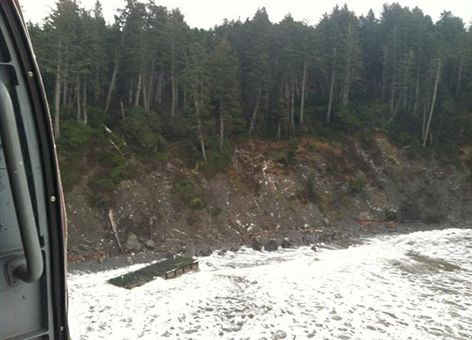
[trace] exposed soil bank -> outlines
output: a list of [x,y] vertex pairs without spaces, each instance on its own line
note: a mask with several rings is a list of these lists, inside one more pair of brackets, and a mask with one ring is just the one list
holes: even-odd
[[132,263],[142,256],[144,261],[167,254],[184,253],[201,256],[217,249],[238,250],[242,245],[271,248],[275,245],[293,246],[325,242],[350,240],[367,233],[404,232],[437,226],[456,226],[462,222],[472,220],[472,192],[466,162],[455,165],[431,157],[418,157],[406,149],[397,149],[381,133],[362,140],[350,138],[338,143],[302,137],[294,148],[289,142],[246,141],[235,144],[231,164],[226,171],[205,177],[198,168],[189,169],[177,158],[143,167],[140,177],[123,183],[104,200],[97,200],[91,188],[85,184],[78,184],[66,196],[69,227],[69,257],[72,262],[103,258],[120,253],[116,236],[126,254],[135,254],[146,250],[148,254],[133,255]]

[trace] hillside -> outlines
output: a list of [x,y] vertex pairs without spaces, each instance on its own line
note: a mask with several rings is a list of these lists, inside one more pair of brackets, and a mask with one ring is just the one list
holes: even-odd
[[418,155],[408,147],[398,148],[382,133],[373,133],[358,137],[344,137],[336,141],[304,137],[292,142],[249,139],[234,142],[229,163],[225,169],[214,171],[185,165],[179,150],[188,148],[180,142],[170,146],[168,159],[144,163],[134,160],[134,176],[121,182],[112,190],[99,192],[94,184],[93,173],[98,171],[97,162],[92,155],[82,161],[89,165],[88,174],[66,191],[69,232],[69,253],[72,260],[81,260],[91,257],[101,257],[119,252],[110,221],[110,212],[124,252],[133,252],[146,249],[163,253],[187,252],[199,255],[206,255],[212,250],[238,248],[242,245],[266,245],[270,239],[287,246],[336,239],[340,240],[366,232],[391,232],[399,230],[406,224],[420,225],[446,222],[455,224],[472,219],[470,204],[472,193],[468,165],[471,159],[467,147],[456,165],[431,154]]
[[251,244],[256,248],[269,241],[268,249],[288,238],[284,245],[349,237],[365,231],[394,231],[409,223],[418,224],[463,221],[469,219],[472,130],[472,28],[460,18],[445,10],[436,22],[418,8],[404,7],[397,3],[385,4],[377,17],[372,10],[360,17],[346,6],[336,6],[316,23],[297,21],[289,13],[279,22],[272,22],[265,8],[259,8],[250,19],[227,21],[208,30],[189,27],[180,9],[167,8],[149,0],[125,1],[111,23],[105,21],[99,0],[91,10],[75,0],[58,0],[43,22],[28,25],[50,103],[69,215],[71,257],[79,259],[94,254],[99,257],[119,251],[130,252],[145,249],[161,252],[207,253],[212,249]]

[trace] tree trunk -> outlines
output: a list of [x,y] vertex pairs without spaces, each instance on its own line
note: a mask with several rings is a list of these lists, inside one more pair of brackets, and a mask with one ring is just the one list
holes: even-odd
[[146,112],[150,112],[151,108],[152,98],[153,89],[154,85],[154,76],[155,58],[153,58],[151,65],[151,69],[148,80],[148,84],[146,90],[143,86],[143,95],[145,110]]
[[135,107],[139,106],[141,90],[142,86],[142,74],[140,73],[138,77],[138,80],[136,92],[134,105]]
[[342,101],[342,105],[346,106],[348,104],[349,98],[350,87],[351,79],[351,57],[349,57],[346,74],[343,90]]
[[[344,84],[342,94],[342,105],[345,106],[348,104],[349,98],[350,86],[351,86],[352,58],[351,51],[349,51],[349,54],[346,69],[346,75],[344,80]],[[349,36],[351,35],[350,30],[351,32],[351,27],[349,24]]]
[[425,130],[423,141],[423,147],[425,147],[427,142],[428,137],[431,124],[432,118],[434,111],[437,95],[437,91],[439,82],[441,67],[441,59],[439,59],[438,62],[436,74],[434,87],[433,92],[433,96],[429,115]]
[[82,118],[81,111],[81,85],[80,87],[81,82],[79,77],[77,77],[76,84],[76,109],[77,109],[76,113],[76,117],[77,123],[80,123]]
[[196,92],[193,96],[194,98],[194,102],[197,120],[197,135],[199,140],[202,156],[203,159],[205,163],[207,162],[207,158],[205,144],[203,133],[202,122],[201,118],[200,113],[199,105]]
[[308,65],[306,61],[305,60],[303,67],[303,71],[301,88],[301,92],[300,111],[300,125],[303,124],[304,120],[304,112],[305,100],[305,96],[307,77],[307,73]]
[[192,89],[195,109],[195,113],[197,120],[197,135],[200,145],[202,156],[203,159],[205,163],[207,163],[207,159],[205,143],[203,134],[203,130],[201,117],[200,112],[200,107],[198,99],[199,91],[198,93],[196,83],[192,82]]
[[427,106],[425,105],[423,105],[422,126],[422,129],[421,134],[422,141],[425,137],[425,133],[427,116]]
[[148,99],[147,92],[148,94],[148,89],[145,83],[142,86],[142,91],[143,103],[143,107],[145,111],[145,112],[149,112],[148,105]]
[[202,126],[201,117],[199,116],[197,117],[198,127],[198,139],[199,139],[202,156],[203,159],[206,164],[208,160],[207,159],[205,143],[203,134],[202,130]]
[[458,75],[456,87],[456,95],[458,95],[460,90],[461,83],[463,70],[463,62],[464,60],[463,55],[460,60],[459,70]]
[[261,90],[259,86],[258,90],[255,104],[253,112],[251,118],[249,130],[249,135],[251,136],[253,133],[254,132],[257,119],[257,117],[259,105],[261,94]]
[[329,96],[328,109],[326,119],[327,124],[330,124],[332,111],[333,98],[334,94],[334,89],[336,76],[336,72],[335,61],[333,60],[332,70],[331,75],[330,87]]
[[394,106],[394,108],[391,116],[387,124],[389,124],[393,122],[397,115],[399,110],[402,99],[402,93],[400,93],[400,95],[397,100],[397,102]]
[[174,42],[172,42],[171,47],[171,118],[173,122],[175,116],[176,102],[176,95],[175,74],[175,46]]
[[150,80],[148,92],[147,98],[148,102],[148,106],[147,110],[149,111],[151,110],[152,102],[153,104],[152,95],[154,87],[154,78],[150,78]]
[[69,102],[68,91],[67,72],[67,66],[68,65],[64,64],[61,76],[62,78],[62,105],[64,106],[68,106]]
[[290,85],[290,132],[292,135],[294,134],[295,126],[295,83],[292,81]]
[[104,112],[106,117],[108,117],[108,113],[110,108],[112,96],[114,90],[116,85],[116,81],[118,73],[120,60],[121,58],[121,52],[124,46],[125,39],[125,35],[126,31],[124,31],[121,36],[120,43],[118,50],[115,55],[114,66],[111,80],[109,86],[106,99]]
[[123,252],[123,248],[119,238],[117,227],[114,216],[113,210],[111,209],[109,209],[108,214],[109,221],[117,244],[120,251],[121,252]]
[[118,53],[115,59],[114,67],[111,80],[109,86],[106,99],[104,112],[107,117],[108,113],[111,104],[112,94],[115,88],[116,80],[118,72],[119,64],[119,56]]
[[402,90],[401,91],[400,96],[402,99],[399,104],[399,105],[404,104],[403,107],[410,111],[410,101],[411,103],[410,96],[411,98],[410,93],[411,93],[410,88],[410,76],[411,64],[413,63],[413,59],[414,55],[412,50],[410,48],[408,55],[406,71],[403,78]]
[[143,84],[142,89],[142,93],[143,99],[144,109],[146,112],[150,112],[151,108],[151,99],[152,83],[152,79],[150,79],[148,84]]
[[415,97],[413,110],[413,114],[416,115],[418,107],[419,95],[419,72],[417,72],[416,80],[415,93]]
[[100,65],[98,61],[97,60],[95,67],[95,75],[94,90],[93,92],[95,101],[98,101],[100,97],[101,93],[100,82]]
[[55,92],[54,101],[55,105],[54,116],[54,134],[56,139],[60,139],[60,111],[61,89],[61,62],[62,64],[61,49],[62,45],[63,44],[59,43],[58,50],[58,54],[57,58],[58,58],[56,69]]
[[219,110],[219,150],[221,151],[223,147],[224,139],[224,116],[222,108],[222,103],[220,99]]
[[159,106],[162,104],[162,73],[159,73],[158,80],[157,78],[156,93],[156,101]]
[[68,83],[66,79],[63,74],[62,79],[62,106],[68,107],[66,106],[68,106],[70,102],[68,94]]
[[124,119],[125,117],[125,111],[123,102],[121,99],[120,104],[121,114],[121,118]]
[[84,79],[83,86],[83,95],[82,106],[83,124],[86,125],[87,125],[88,121],[88,117],[87,102],[87,89],[86,82]]
[[387,63],[388,49],[384,44],[383,49],[383,54],[382,73],[382,77],[381,96],[381,101],[383,102],[385,101],[387,84],[387,66],[386,68]]
[[128,104],[131,105],[133,104],[134,85],[134,79],[132,77],[129,79],[128,94]]

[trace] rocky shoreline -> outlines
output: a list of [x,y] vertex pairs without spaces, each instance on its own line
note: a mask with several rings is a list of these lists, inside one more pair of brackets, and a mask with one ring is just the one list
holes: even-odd
[[[292,238],[286,237],[283,238],[271,237],[264,239],[252,239],[250,244],[236,243],[214,248],[204,247],[195,248],[184,250],[178,253],[199,257],[203,257],[208,256],[215,252],[220,255],[222,255],[229,251],[236,252],[240,251],[244,246],[259,251],[274,251],[281,248],[296,248],[302,246],[311,246],[315,252],[320,248],[346,248],[356,244],[362,243],[364,239],[386,234],[406,234],[421,231],[438,230],[450,228],[472,228],[472,222],[467,222],[463,222],[434,224],[414,223],[398,223],[394,227],[379,223],[366,228],[358,224],[352,226],[351,233],[346,233],[346,228],[333,229],[330,233],[326,232],[317,234],[303,234],[299,233],[298,238],[294,232]],[[157,252],[149,250],[135,252],[130,252],[102,257],[98,259],[88,259],[84,261],[68,261],[68,273],[87,272],[96,272],[112,270],[136,264],[143,264],[162,259],[176,254]]]

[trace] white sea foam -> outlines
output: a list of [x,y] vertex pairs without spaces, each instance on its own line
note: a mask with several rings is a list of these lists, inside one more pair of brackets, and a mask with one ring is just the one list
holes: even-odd
[[313,251],[309,247],[273,252],[257,252],[247,248],[237,253],[229,252],[225,256],[214,255],[200,259],[200,271],[172,280],[157,279],[143,286],[128,290],[107,284],[108,279],[138,268],[142,265],[93,274],[77,273],[69,276],[70,302],[70,326],[73,339],[285,339],[472,339],[472,229],[447,229],[439,231],[419,232],[407,235],[385,236],[367,240],[363,244],[346,249]]

